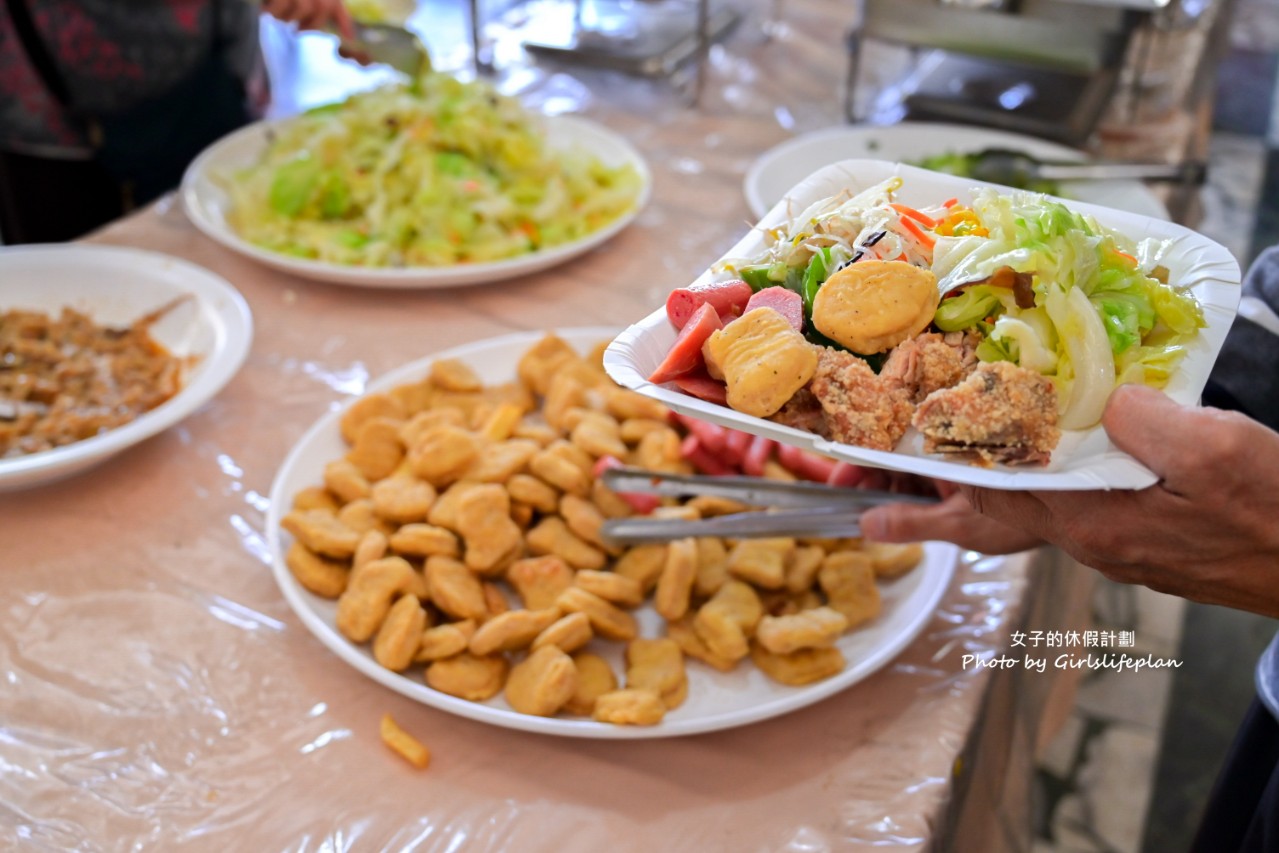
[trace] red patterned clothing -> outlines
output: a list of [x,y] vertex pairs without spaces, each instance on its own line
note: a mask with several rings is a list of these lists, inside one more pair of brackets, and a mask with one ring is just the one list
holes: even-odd
[[[66,84],[73,104],[87,114],[104,114],[127,109],[173,88],[204,60],[214,42],[214,0],[25,0],[34,24]],[[91,154],[81,130],[45,87],[19,41],[6,4],[0,2],[0,149],[43,157],[80,158]],[[228,67],[253,91],[263,80],[258,42],[258,8],[245,0],[216,0],[222,36],[219,42]]]

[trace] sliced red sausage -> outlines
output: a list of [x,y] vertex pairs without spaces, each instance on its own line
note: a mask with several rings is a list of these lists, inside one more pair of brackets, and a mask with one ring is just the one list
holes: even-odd
[[[623,500],[638,514],[645,515],[651,512],[661,504],[661,499],[656,495],[647,493],[627,492],[618,492],[617,495]],[[604,471],[625,466],[622,461],[611,455],[605,455],[598,459],[593,469],[593,476],[597,479],[602,478]]]
[[745,313],[761,307],[773,308],[783,315],[797,331],[803,331],[803,306],[802,299],[799,294],[780,286],[775,286],[760,290],[751,296],[745,308]]
[[681,457],[688,461],[703,474],[722,476],[736,473],[733,468],[722,461],[705,447],[697,435],[690,434],[683,441],[681,445]]
[[681,330],[666,357],[650,376],[648,381],[659,384],[670,381],[695,369],[703,364],[702,346],[711,334],[722,327],[719,316],[712,305],[708,303],[699,307],[687,323]]
[[743,281],[737,280],[704,283],[673,291],[668,298],[666,308],[669,319],[677,329],[682,329],[700,307],[710,304],[725,322],[742,314],[752,294],[750,286]]
[[724,383],[713,379],[703,371],[699,371],[675,378],[674,382],[681,390],[690,395],[720,405],[727,405],[726,392],[726,387]]

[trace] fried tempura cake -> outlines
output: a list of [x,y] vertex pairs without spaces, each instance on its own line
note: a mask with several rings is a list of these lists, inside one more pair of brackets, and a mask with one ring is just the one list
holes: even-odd
[[924,452],[954,454],[987,464],[1046,464],[1060,437],[1056,391],[1051,381],[1038,373],[1007,362],[982,363],[967,379],[954,387],[933,392],[919,405],[912,423],[924,435]]
[[813,301],[812,318],[814,326],[826,336],[856,353],[869,354],[883,352],[920,333],[931,324],[940,299],[935,277],[932,272],[902,261],[865,260],[836,271],[822,285]]
[[817,370],[809,387],[823,408],[832,438],[842,442],[882,450],[892,450],[905,432],[910,423],[912,408],[906,391],[896,384],[876,375],[864,360],[845,352],[824,348],[819,353]]

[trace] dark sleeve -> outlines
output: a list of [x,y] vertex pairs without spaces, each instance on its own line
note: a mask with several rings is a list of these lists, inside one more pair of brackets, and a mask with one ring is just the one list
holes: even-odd
[[[1204,397],[1205,404],[1226,408],[1236,408],[1273,429],[1279,430],[1279,337],[1243,318],[1236,318],[1213,370]],[[1263,301],[1279,313],[1279,245],[1262,252],[1244,278],[1243,293]]]

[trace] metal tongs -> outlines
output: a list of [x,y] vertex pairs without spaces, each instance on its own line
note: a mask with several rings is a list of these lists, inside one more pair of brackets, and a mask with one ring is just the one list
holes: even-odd
[[1200,184],[1205,180],[1206,168],[1200,161],[1176,164],[1129,162],[1067,162],[1042,160],[1020,151],[992,148],[968,155],[968,167],[971,178],[1021,188],[1035,181],[1106,180],[1122,179],[1156,181],[1173,181],[1191,184]]
[[693,520],[643,516],[606,520],[600,530],[602,536],[619,544],[668,541],[688,537],[711,537],[750,538],[785,536],[809,538],[837,538],[860,536],[859,514],[876,505],[895,502],[936,503],[937,498],[831,486],[810,482],[789,482],[749,476],[705,476],[670,474],[629,467],[606,470],[602,476],[603,485],[616,492],[650,494],[668,497],[706,496],[724,498],[761,509]]

